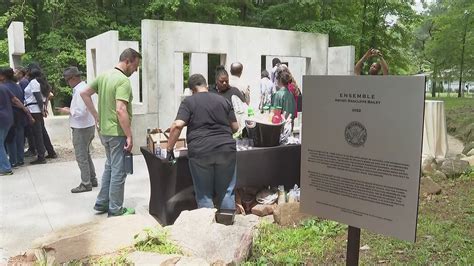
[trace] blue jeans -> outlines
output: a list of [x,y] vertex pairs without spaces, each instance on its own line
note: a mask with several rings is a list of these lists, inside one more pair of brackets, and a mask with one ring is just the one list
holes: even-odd
[[24,162],[24,126],[22,125],[15,125],[15,134],[14,138],[11,143],[6,143],[7,148],[9,156],[10,163],[13,165],[15,164]]
[[219,209],[235,210],[235,194],[234,190],[236,182],[236,152],[220,152],[200,157],[189,158],[189,167],[193,179],[195,195],[198,207],[199,208],[214,208],[213,197],[216,201],[216,207]]
[[96,200],[96,206],[108,207],[109,214],[114,215],[120,213],[124,199],[124,189],[126,174],[123,167],[124,157],[124,149],[126,141],[126,137],[118,136],[108,136],[100,135],[101,142],[105,148],[106,157],[107,157],[101,183],[101,188]]
[[10,172],[11,170],[11,165],[8,159],[7,153],[6,152],[4,142],[5,144],[5,139],[8,133],[9,129],[8,127],[6,128],[0,127],[0,171],[1,173]]

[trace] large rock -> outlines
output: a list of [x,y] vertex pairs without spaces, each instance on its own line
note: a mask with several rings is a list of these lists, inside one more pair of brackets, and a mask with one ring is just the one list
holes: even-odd
[[173,225],[165,227],[169,232],[169,239],[173,241],[188,256],[203,258],[209,263],[213,264],[217,263],[226,264],[239,264],[247,258],[252,244],[254,230],[259,221],[258,217],[254,215],[236,215],[234,224],[226,226],[215,222],[215,209],[209,209],[204,208],[190,211],[183,211]]
[[257,205],[253,207],[251,211],[252,213],[253,214],[261,217],[273,214],[274,210],[276,207],[276,205],[275,204],[271,205],[265,204],[257,204]]
[[441,193],[442,188],[435,182],[429,177],[423,177],[421,178],[420,189],[420,194],[423,195],[430,195],[437,194]]
[[33,248],[45,250],[54,255],[56,263],[64,263],[73,260],[78,260],[90,256],[94,256],[112,253],[121,249],[132,246],[134,242],[134,236],[146,228],[160,225],[150,215],[137,215],[122,216],[110,218],[105,218],[102,220],[56,231],[37,239],[33,243]]
[[434,157],[430,156],[429,156],[425,158],[422,163],[422,171],[423,175],[428,175],[434,172],[437,168],[437,163]]
[[469,142],[471,143],[466,144],[462,152],[462,154],[467,155],[474,150],[474,142]]
[[466,158],[461,158],[461,160],[466,161],[470,164],[471,167],[474,167],[474,154],[473,156],[465,157]]
[[458,177],[462,174],[467,170],[469,169],[469,162],[463,160],[457,159],[456,160],[450,159],[446,159],[442,164],[440,168],[440,172],[441,171],[449,178],[454,178]]
[[274,217],[275,222],[279,224],[284,226],[293,225],[299,224],[301,221],[309,218],[314,216],[312,216],[308,214],[305,214],[300,212],[300,204],[299,202],[295,202],[293,203],[289,203],[279,204],[274,211],[273,217]]
[[137,251],[132,253],[127,256],[127,262],[129,262],[133,265],[179,265],[183,266],[187,265],[192,266],[196,265],[197,266],[206,266],[211,265],[207,261],[201,258],[191,257],[187,257],[182,255],[178,255],[174,254],[168,255],[161,254],[149,252],[143,252]]
[[447,178],[447,176],[442,172],[438,170],[434,171],[431,175],[433,179],[434,178],[436,180],[442,180]]

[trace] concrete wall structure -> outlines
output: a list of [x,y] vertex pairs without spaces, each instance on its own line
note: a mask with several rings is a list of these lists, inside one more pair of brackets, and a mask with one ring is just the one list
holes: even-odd
[[328,75],[354,75],[355,57],[355,46],[341,46],[339,47],[330,47],[328,53]]
[[[288,64],[297,82],[302,85],[302,75],[324,75],[337,70],[353,75],[354,54],[353,47],[339,47],[330,55],[327,35],[289,31],[210,24],[148,20],[142,20],[141,52],[143,57],[141,67],[141,91],[138,82],[138,74],[135,73],[137,82],[132,81],[134,97],[133,109],[134,113],[132,125],[134,137],[134,151],[138,153],[138,147],[145,144],[145,129],[155,127],[168,128],[175,118],[183,93],[183,79],[184,55],[189,53],[190,63],[190,74],[201,73],[207,78],[208,74],[208,54],[219,54],[221,63],[229,70],[230,64],[237,61],[244,65],[242,79],[251,86],[251,106],[257,107],[259,99],[259,83],[262,64],[270,72],[272,58],[277,57]],[[89,82],[102,72],[111,68],[117,63],[120,52],[128,46],[138,50],[138,43],[118,41],[118,32],[110,31],[87,40],[87,73]],[[143,98],[140,102],[140,92]]]
[[[132,48],[139,52],[139,42],[135,41],[120,41],[118,31],[109,31],[86,40],[86,47],[87,71],[87,82],[90,83],[99,75],[104,72],[113,68],[118,63],[120,54],[127,48]],[[134,113],[138,113],[145,114],[146,110],[140,100],[140,70],[131,75],[129,78],[131,82],[134,97],[133,100],[133,109]]]
[[[298,63],[291,66],[292,71],[301,73],[301,75],[295,75],[300,81],[303,74],[320,75],[327,75],[328,41],[328,35],[289,31],[210,24],[148,20],[142,20],[143,78],[143,91],[148,91],[148,98],[144,98],[144,104],[148,104],[148,113],[158,112],[158,125],[164,128],[169,127],[174,119],[180,102],[182,91],[182,69],[174,67],[181,59],[183,53],[191,53],[191,73],[207,70],[206,54],[218,54],[225,55],[225,65],[228,70],[230,63],[238,61],[244,64],[243,78],[251,87],[251,105],[257,107],[259,99],[259,84],[261,68],[261,57],[263,56],[295,59]],[[196,67],[194,59],[199,62]]]
[[25,52],[24,31],[23,26],[23,22],[13,21],[9,26],[7,31],[8,37],[9,60],[10,67],[14,69],[21,65],[21,57]]

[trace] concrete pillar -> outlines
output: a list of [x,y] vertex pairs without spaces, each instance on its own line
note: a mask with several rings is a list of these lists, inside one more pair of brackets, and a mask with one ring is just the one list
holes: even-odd
[[201,74],[205,77],[207,82],[208,72],[208,54],[206,53],[191,53],[190,56],[190,75],[195,74]]
[[23,26],[23,22],[13,21],[9,26],[7,31],[8,35],[9,61],[10,67],[14,69],[21,65],[21,57],[25,52],[24,31]]
[[354,75],[355,50],[355,46],[341,46],[339,47],[329,47],[328,52],[328,75]]

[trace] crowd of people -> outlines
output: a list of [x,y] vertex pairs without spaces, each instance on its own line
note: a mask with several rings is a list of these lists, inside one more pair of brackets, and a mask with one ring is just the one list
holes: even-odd
[[[14,69],[7,67],[0,68],[0,85],[1,97],[0,114],[1,126],[0,141],[4,144],[0,149],[0,175],[13,175],[13,168],[22,167],[25,163],[24,156],[37,156],[37,158],[29,163],[34,164],[45,164],[47,158],[57,158],[57,154],[54,149],[44,124],[44,119],[48,114],[47,109],[48,103],[51,98],[51,87],[47,81],[44,74],[39,66],[35,64],[31,64],[26,69],[21,67]],[[28,143],[28,151],[24,152],[25,143]]]
[[[71,190],[72,194],[90,191],[98,185],[94,164],[90,155],[90,147],[96,128],[106,152],[106,160],[101,182],[101,187],[93,209],[101,213],[106,213],[110,216],[133,214],[135,209],[123,207],[125,181],[127,174],[124,167],[125,154],[133,149],[133,139],[131,127],[132,113],[132,90],[129,78],[137,69],[140,63],[141,55],[130,47],[123,51],[115,68],[101,74],[90,85],[81,80],[82,73],[74,66],[66,68],[63,73],[63,78],[72,89],[72,99],[70,107],[60,107],[56,108],[60,113],[68,114],[76,159],[81,173],[81,183]],[[236,62],[230,65],[230,76],[224,66],[217,66],[215,74],[215,84],[208,86],[205,78],[200,74],[192,74],[188,82],[193,94],[182,101],[175,120],[172,125],[167,146],[167,157],[170,162],[175,161],[173,149],[183,128],[187,126],[187,142],[190,171],[193,179],[196,201],[199,208],[235,209],[236,159],[236,143],[232,135],[239,129],[232,101],[236,98],[249,106],[251,88],[241,77],[244,67],[242,63]],[[42,70],[36,65],[30,65],[27,69],[19,68],[14,71],[10,68],[0,68],[0,141],[6,145],[0,145],[0,175],[13,175],[12,168],[24,165],[24,156],[38,156],[31,164],[45,164],[47,158],[56,158],[57,154],[52,145],[44,124],[44,118],[48,115],[47,106],[51,96],[51,87],[48,83]],[[281,110],[288,117],[294,119],[298,112],[297,99],[302,93],[287,65],[274,57],[271,71],[263,70],[261,74],[258,109],[262,112],[270,107]],[[372,64],[368,73],[374,75],[382,70],[383,74],[388,74],[388,67],[380,52],[371,48],[355,66],[356,74],[360,74],[365,61],[372,57],[378,56],[381,62]],[[94,95],[98,93],[98,110],[94,107]],[[28,152],[23,150],[28,142]]]
[[[235,210],[236,160],[236,143],[232,134],[236,132],[239,128],[234,109],[232,97],[236,96],[242,103],[250,104],[250,86],[241,79],[243,68],[242,62],[235,62],[230,65],[231,77],[223,66],[217,66],[215,76],[215,84],[208,86],[205,78],[200,74],[194,74],[190,76],[188,83],[193,94],[182,101],[175,120],[172,124],[167,147],[167,159],[171,162],[175,161],[173,150],[183,128],[187,127],[188,160],[190,172],[193,180],[196,201],[198,208],[215,208],[228,211]],[[262,71],[260,85],[260,98],[259,109],[262,111],[270,106],[281,109],[289,116],[296,117],[297,112],[296,99],[300,92],[296,83],[287,66],[281,63],[276,57],[273,61],[272,77],[266,70]]]

